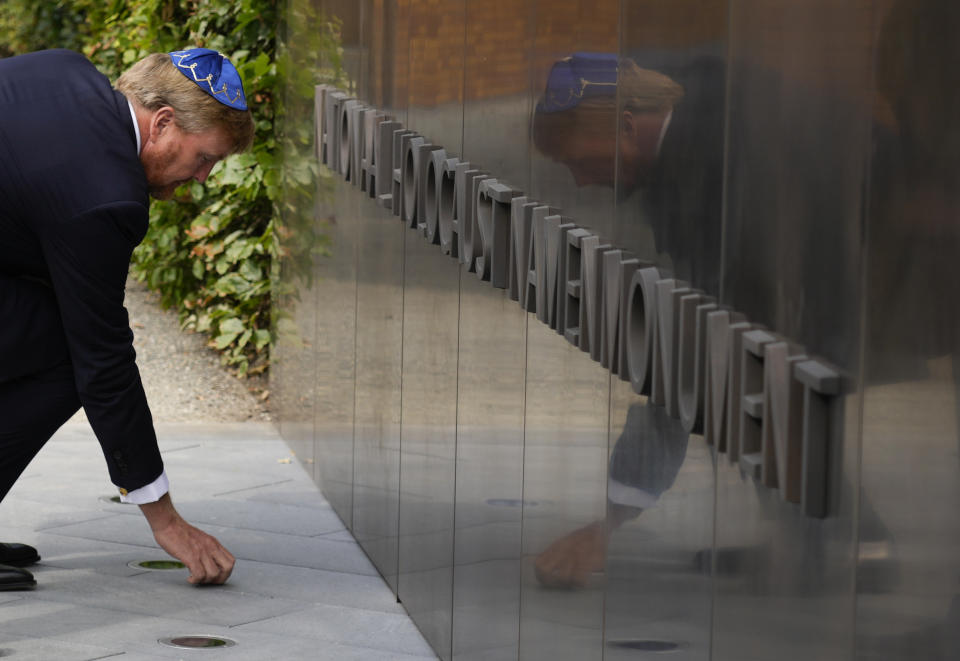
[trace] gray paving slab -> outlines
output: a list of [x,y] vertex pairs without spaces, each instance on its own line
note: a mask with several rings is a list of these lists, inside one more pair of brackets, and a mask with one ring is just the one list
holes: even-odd
[[147,571],[142,569],[130,568],[129,563],[137,561],[170,559],[168,555],[160,549],[124,544],[82,539],[41,533],[34,539],[30,540],[37,549],[42,558],[40,563],[30,569],[37,575],[50,568],[88,570],[115,576],[130,576]]
[[325,539],[339,541],[353,541],[354,539],[352,534],[346,530],[341,531],[328,533],[321,535]]
[[[109,502],[113,493],[98,445],[86,424],[69,424],[53,438],[0,506],[0,540],[29,542],[39,548],[43,561],[31,568],[39,583],[35,591],[0,593],[0,656],[47,661],[139,660],[217,658],[239,661],[266,659],[372,661],[437,658],[312,481],[273,430],[262,425],[166,425],[159,430],[175,503],[186,518],[216,536],[239,558],[233,576],[225,586],[197,588],[186,583],[187,571],[153,572],[128,566],[137,560],[166,558],[136,507]],[[227,649],[183,650],[160,645],[158,638],[205,633],[233,639],[238,645]]]
[[3,527],[26,527],[37,531],[41,531],[46,528],[85,522],[109,516],[109,512],[96,510],[97,501],[92,501],[89,508],[79,508],[74,505],[59,503],[44,503],[43,508],[28,506],[37,502],[15,497],[11,497],[4,500],[0,521]]
[[297,637],[306,637],[338,644],[362,646],[387,652],[397,652],[429,658],[435,658],[431,649],[408,616],[357,609],[315,604],[312,608],[236,627],[235,631],[262,630],[278,631]]
[[[305,490],[298,488],[300,484],[290,483],[276,488],[265,488],[245,496],[246,500],[251,501],[282,504],[305,508],[326,509],[333,509],[317,489]],[[226,496],[230,499],[234,496]]]
[[[376,570],[355,542],[330,540],[323,537],[304,537],[245,528],[241,529],[212,525],[201,525],[202,529],[213,535],[238,558],[298,567],[306,567],[368,575],[376,575]],[[111,542],[130,543],[141,546],[158,548],[146,523],[141,517],[121,514],[80,523],[45,529],[44,532],[70,537]]]
[[297,600],[306,602],[345,606],[401,614],[405,612],[395,599],[391,590],[379,576],[371,576],[250,561],[241,561],[227,586],[231,589],[237,589],[246,593]]
[[38,585],[33,598],[28,599],[24,605],[43,600],[92,608],[120,609],[128,613],[186,620],[197,623],[230,626],[302,609],[311,605],[306,602],[246,593],[229,585],[200,587],[191,586],[186,582],[187,572],[181,570],[169,572],[145,572],[126,577],[111,576],[92,571],[39,567],[35,575]]
[[117,648],[70,643],[48,639],[19,636],[13,636],[6,639],[0,637],[0,657],[12,657],[19,661],[92,661],[111,658],[127,660],[122,651]]
[[298,536],[317,536],[340,531],[345,529],[338,516],[330,509],[324,510],[273,503],[246,501],[239,507],[237,501],[221,499],[198,501],[185,501],[181,499],[177,506],[181,514],[196,525],[201,524],[219,525],[228,527],[266,531]]

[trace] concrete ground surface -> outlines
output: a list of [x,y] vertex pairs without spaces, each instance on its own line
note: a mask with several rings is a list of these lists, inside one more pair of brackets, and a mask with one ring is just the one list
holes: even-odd
[[[0,592],[0,657],[26,661],[157,660],[161,659],[389,661],[437,658],[325,499],[268,422],[158,424],[158,432],[175,503],[185,518],[214,535],[238,558],[233,575],[225,586],[195,587],[186,582],[186,569],[152,571],[136,566],[139,561],[169,559],[155,542],[137,506],[110,502],[116,491],[110,484],[100,449],[87,423],[66,424],[51,440],[0,505],[0,540],[29,543],[37,547],[43,560],[30,568],[38,582],[36,590]],[[163,645],[160,639],[207,634],[236,642],[232,647],[185,649]]]

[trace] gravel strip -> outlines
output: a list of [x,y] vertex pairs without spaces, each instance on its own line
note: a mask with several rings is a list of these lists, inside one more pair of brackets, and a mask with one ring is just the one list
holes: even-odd
[[[271,420],[261,379],[238,379],[220,364],[219,354],[206,346],[206,335],[180,330],[177,312],[162,309],[159,304],[159,296],[147,290],[145,285],[130,278],[127,284],[125,303],[135,337],[134,342],[138,366],[155,423],[184,422],[234,422]],[[82,409],[70,422],[86,421]]]

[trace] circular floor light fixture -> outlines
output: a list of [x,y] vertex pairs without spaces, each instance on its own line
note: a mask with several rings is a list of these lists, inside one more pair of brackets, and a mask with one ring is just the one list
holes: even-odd
[[680,644],[669,641],[653,640],[628,639],[624,640],[614,640],[608,641],[607,646],[622,649],[637,651],[659,653],[675,651],[680,648]]
[[527,507],[535,507],[540,505],[538,501],[507,498],[492,498],[485,501],[487,505],[499,507],[507,507],[518,508],[526,506]]
[[162,571],[186,569],[184,563],[174,560],[146,560],[142,561],[132,561],[127,565],[134,569],[144,569],[152,571]]
[[230,639],[215,636],[203,635],[188,635],[184,636],[176,636],[158,639],[158,642],[163,645],[180,649],[211,649],[236,646],[236,642]]

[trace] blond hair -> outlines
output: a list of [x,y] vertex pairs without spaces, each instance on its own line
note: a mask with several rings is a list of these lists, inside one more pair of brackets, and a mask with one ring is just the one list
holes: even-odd
[[173,108],[176,126],[189,133],[201,133],[216,127],[221,129],[231,138],[233,145],[231,152],[238,153],[247,150],[252,143],[254,134],[254,122],[250,111],[231,108],[221,103],[206,93],[201,88],[178,71],[167,53],[154,53],[136,63],[120,76],[116,84],[116,89],[129,99],[150,111],[155,111],[166,106]]

